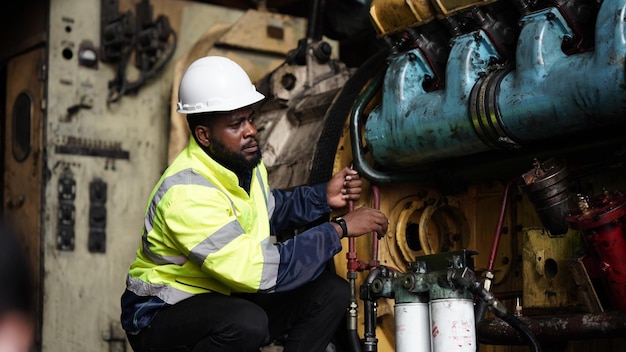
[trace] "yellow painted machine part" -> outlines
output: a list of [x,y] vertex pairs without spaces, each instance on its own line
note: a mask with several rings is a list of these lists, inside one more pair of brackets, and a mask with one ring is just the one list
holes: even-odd
[[370,6],[370,17],[380,37],[411,27],[414,27],[422,25],[430,21],[436,16],[430,0],[373,0]]
[[582,239],[578,232],[571,230],[561,236],[552,236],[542,228],[529,228],[523,232],[523,275],[524,279],[523,302],[525,307],[539,308],[552,307],[582,307],[584,303],[583,291],[572,278],[568,269],[569,263],[579,256],[579,252],[583,245]]
[[489,4],[494,2],[498,0],[431,0],[437,11],[441,16],[448,16],[452,15],[457,12],[467,9],[474,6],[481,6]]
[[412,27],[417,27],[425,24],[437,17],[441,18],[453,15],[458,12],[474,6],[483,6],[494,2],[498,0],[372,0],[370,7],[370,18],[380,38],[389,35],[405,30]]
[[[417,256],[440,252],[442,243],[452,237],[456,239],[447,250],[471,249],[480,252],[475,258],[475,268],[478,276],[486,268],[502,199],[503,186],[495,184],[491,184],[471,186],[466,193],[454,197],[441,195],[435,188],[414,183],[378,184],[380,210],[388,216],[390,223],[388,231],[379,241],[377,261],[382,265],[401,271],[405,271],[408,263],[415,260]],[[501,291],[521,290],[521,280],[510,280],[511,268],[514,264],[513,255],[513,237],[504,235],[501,239],[495,262],[494,270],[496,277],[494,283]],[[376,331],[379,352],[395,352],[394,300],[390,299],[377,300],[378,325]],[[333,169],[334,173],[353,161],[347,121],[336,151]],[[355,248],[359,262],[369,263],[373,260],[372,253],[373,234],[366,234],[355,239]],[[334,257],[336,272],[341,276],[347,278],[347,265],[348,239],[343,239],[343,251]],[[367,270],[357,273],[356,279],[359,335],[363,337],[363,303],[359,297],[358,290],[368,273]],[[373,206],[374,198],[369,182],[364,179],[362,198],[353,206]],[[523,217],[533,219],[534,215],[532,208],[520,207],[517,211],[525,211]],[[503,351],[502,347],[485,346],[484,351]],[[510,216],[506,217],[504,225],[511,229]],[[410,248],[409,243],[419,243],[422,248]]]

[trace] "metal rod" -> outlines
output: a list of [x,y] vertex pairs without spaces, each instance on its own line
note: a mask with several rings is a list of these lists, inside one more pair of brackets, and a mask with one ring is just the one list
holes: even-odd
[[[621,311],[610,311],[601,313],[592,313],[552,316],[525,316],[520,318],[530,329],[541,343],[566,342],[570,340],[580,340],[606,338],[623,338],[626,334],[626,315]],[[486,319],[476,325],[480,343],[499,345],[523,345],[527,343],[520,338],[516,330],[504,321],[496,319]]]

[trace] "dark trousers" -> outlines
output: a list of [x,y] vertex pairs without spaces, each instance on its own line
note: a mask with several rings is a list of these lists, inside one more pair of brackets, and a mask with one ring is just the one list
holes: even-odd
[[278,338],[284,338],[284,352],[323,352],[339,326],[344,320],[350,297],[348,282],[331,272],[325,270],[317,279],[292,291],[277,293],[240,294],[231,296],[211,293],[193,296],[159,312],[149,327],[144,328],[138,335],[127,335],[134,352],[180,351],[207,352],[234,351],[238,352],[253,351],[258,352],[259,348]]

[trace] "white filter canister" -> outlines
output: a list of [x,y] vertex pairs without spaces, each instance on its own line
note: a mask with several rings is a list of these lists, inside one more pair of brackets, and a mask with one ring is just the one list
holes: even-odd
[[429,301],[430,307],[431,325],[430,325],[432,352],[475,352],[477,347],[476,340],[475,326],[474,305],[472,299],[455,298],[453,299],[441,299]]
[[395,320],[395,352],[430,352],[430,326],[429,307],[428,303],[399,303],[394,306]]

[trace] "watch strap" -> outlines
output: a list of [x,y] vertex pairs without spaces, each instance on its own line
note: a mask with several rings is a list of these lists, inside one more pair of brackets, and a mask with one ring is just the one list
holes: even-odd
[[331,220],[330,221],[335,223],[339,225],[342,231],[341,239],[342,238],[347,237],[348,233],[346,222],[342,217],[338,216],[331,218]]

